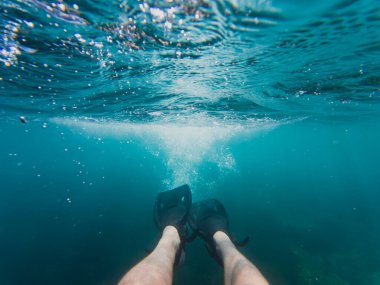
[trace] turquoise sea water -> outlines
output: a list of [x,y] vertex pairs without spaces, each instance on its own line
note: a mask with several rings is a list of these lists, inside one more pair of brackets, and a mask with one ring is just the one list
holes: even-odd
[[[289,0],[267,1],[75,1],[3,0],[0,5],[0,194],[0,284],[115,284],[124,272],[146,255],[146,250],[153,247],[159,235],[154,226],[152,212],[156,193],[189,182],[195,200],[214,197],[223,202],[230,216],[232,232],[238,237],[250,236],[252,241],[241,251],[255,262],[272,284],[380,285],[380,191],[380,119],[380,3],[376,1],[302,1]],[[208,255],[201,241],[187,245],[186,263],[175,271],[174,284],[223,284],[223,271]]]

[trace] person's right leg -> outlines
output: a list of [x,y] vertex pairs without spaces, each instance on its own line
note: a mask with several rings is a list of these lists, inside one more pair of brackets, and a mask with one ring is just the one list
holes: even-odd
[[228,235],[221,231],[217,231],[213,236],[213,239],[215,243],[217,252],[222,259],[225,272],[225,285],[270,285],[267,281],[257,268],[245,257],[238,251],[228,236]]
[[229,236],[229,224],[227,214],[223,205],[217,199],[208,199],[191,204],[193,205],[190,212],[189,223],[193,231],[197,232],[206,243],[207,248],[211,256],[224,267],[225,273],[225,285],[270,285],[257,268],[246,258],[238,251]]

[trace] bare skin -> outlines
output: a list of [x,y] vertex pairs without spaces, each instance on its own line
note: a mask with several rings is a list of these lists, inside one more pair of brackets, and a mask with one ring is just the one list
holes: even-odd
[[213,238],[219,255],[222,258],[225,272],[224,275],[225,285],[270,285],[267,281],[257,268],[245,257],[237,250],[235,246],[231,241],[229,237],[222,231],[219,231],[214,234]]
[[[152,253],[126,273],[117,285],[172,285],[173,268],[176,252],[179,248],[180,240],[178,233],[175,227],[171,226],[167,226],[164,230],[161,238],[158,244]],[[270,285],[257,268],[246,258],[239,252],[229,238],[224,232],[219,231],[214,234],[213,238],[215,242],[218,253],[222,257],[225,273],[225,285]]]
[[161,238],[158,244],[152,253],[149,255],[125,274],[118,284],[119,285],[168,285],[172,284],[173,268],[176,253],[180,243],[180,239],[176,228],[172,226],[167,226],[164,230]]

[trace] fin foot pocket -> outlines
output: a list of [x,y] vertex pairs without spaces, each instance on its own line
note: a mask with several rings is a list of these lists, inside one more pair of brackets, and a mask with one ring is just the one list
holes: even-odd
[[181,240],[180,246],[177,252],[175,261],[175,265],[182,264],[184,260],[185,254],[185,243],[189,241],[188,234],[187,222],[191,207],[192,203],[192,197],[191,192],[189,186],[186,184],[168,191],[161,192],[157,195],[154,207],[154,221],[158,229],[162,232],[165,228],[165,227],[170,225],[175,227],[177,230]]

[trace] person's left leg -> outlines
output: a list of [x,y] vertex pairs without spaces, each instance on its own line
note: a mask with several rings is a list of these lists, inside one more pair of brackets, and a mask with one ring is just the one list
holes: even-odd
[[172,285],[173,268],[177,251],[180,245],[180,238],[177,229],[172,226],[166,226],[162,234],[161,238],[153,252],[144,259],[125,274],[118,284],[119,285],[153,285],[151,284],[160,285]]

